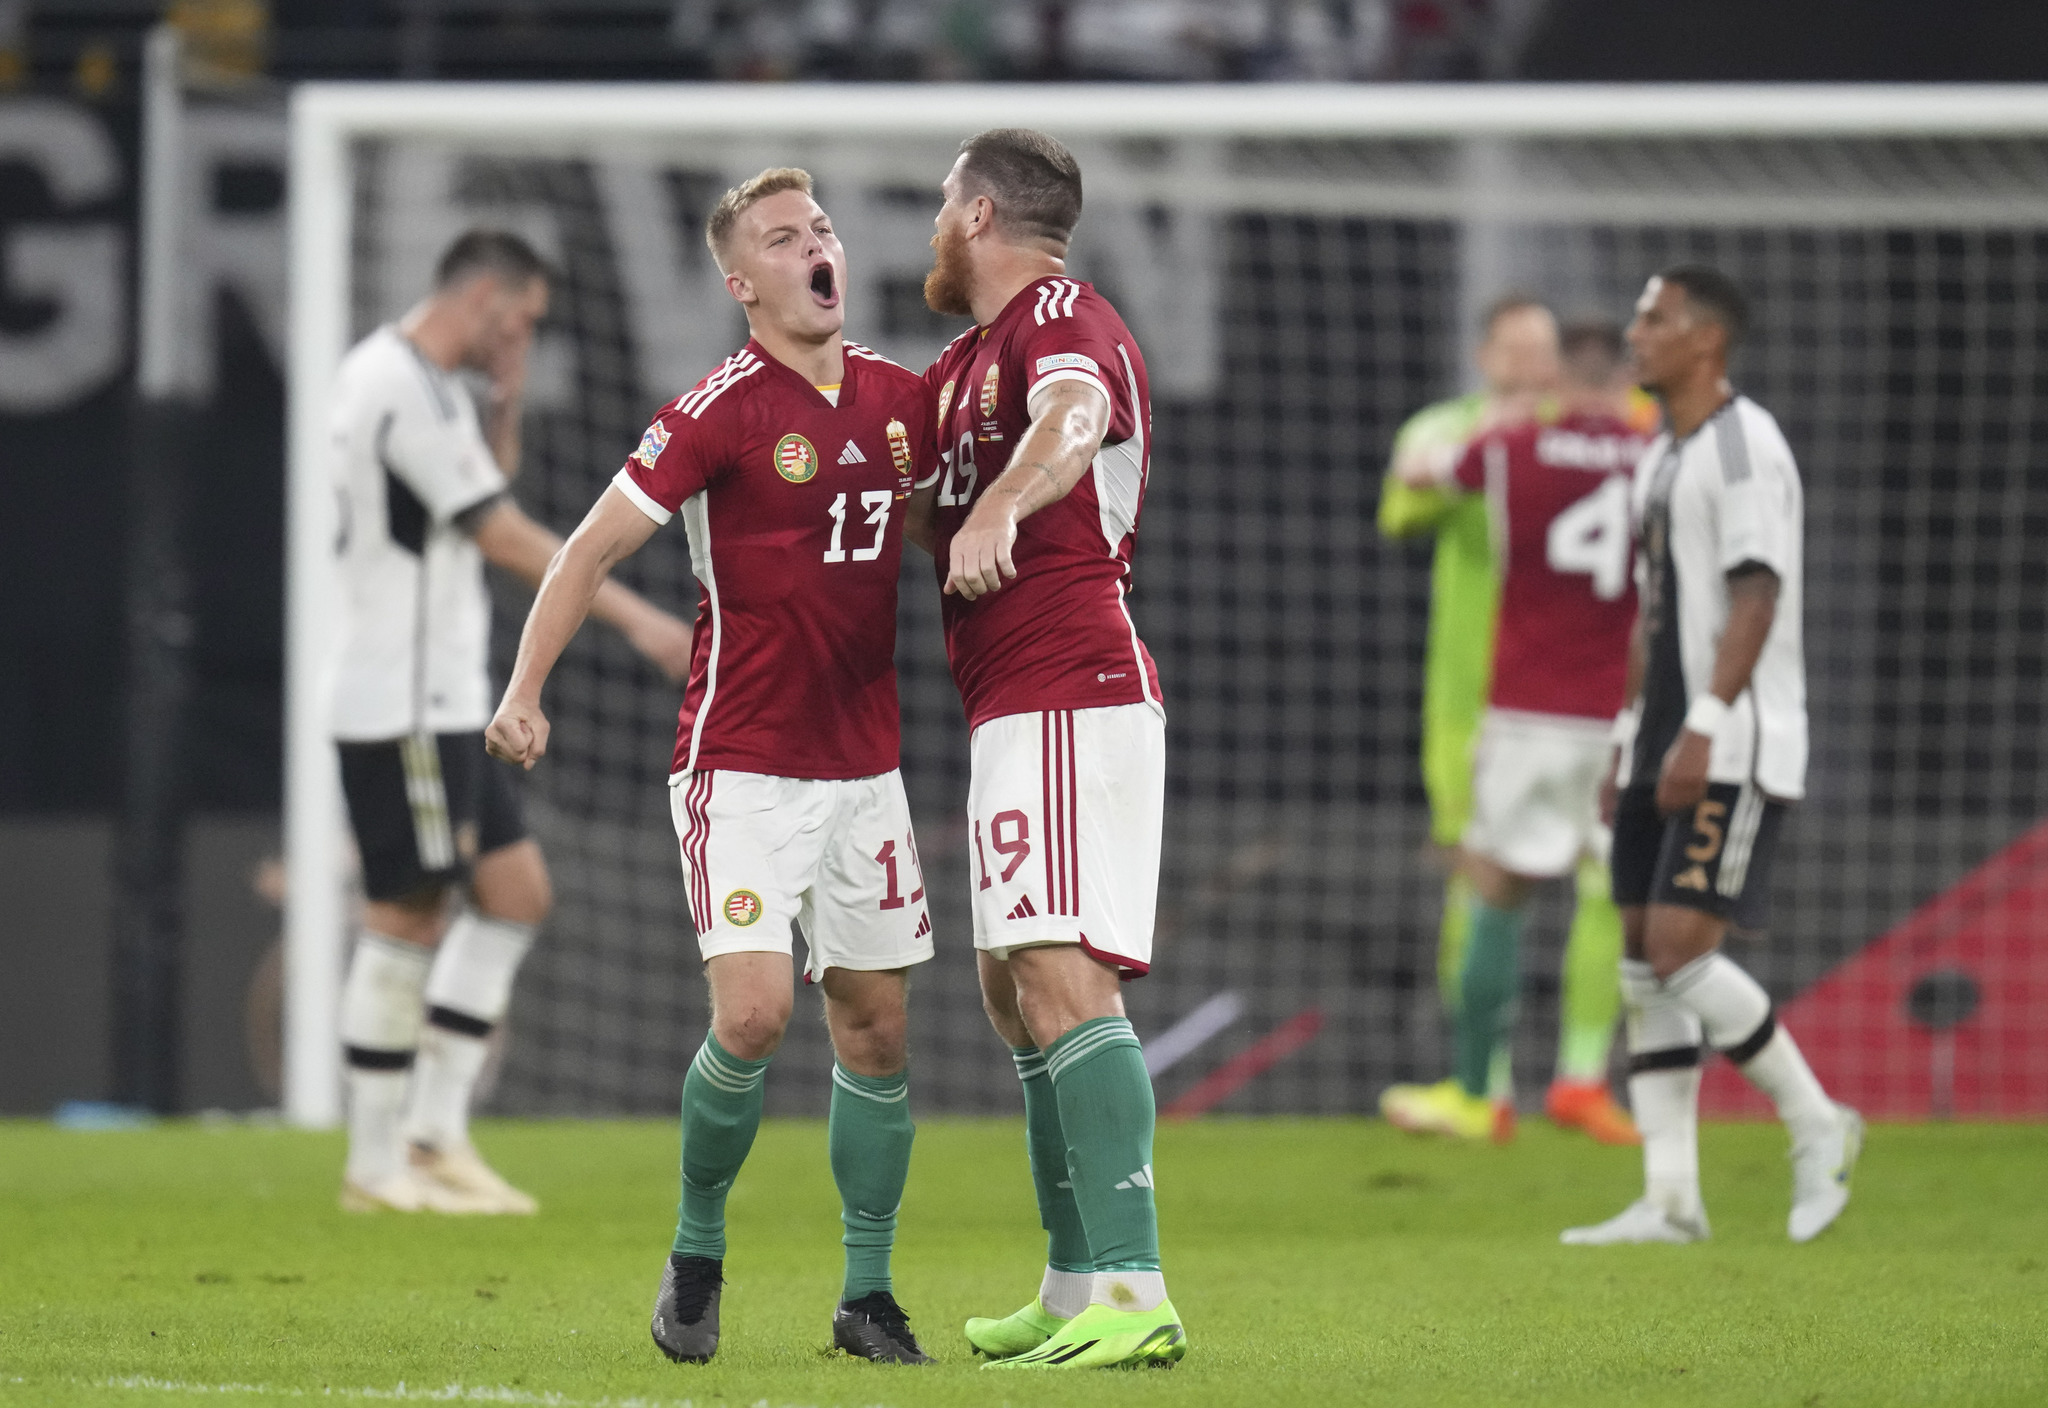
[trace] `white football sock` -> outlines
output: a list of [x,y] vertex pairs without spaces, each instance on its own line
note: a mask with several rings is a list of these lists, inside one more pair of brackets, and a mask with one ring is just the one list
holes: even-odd
[[408,1140],[438,1148],[458,1148],[467,1144],[469,1107],[475,1084],[488,1056],[488,1037],[508,1007],[516,973],[536,934],[534,926],[493,918],[465,908],[452,923],[437,952],[425,988],[427,1026],[421,1040],[405,1131]]
[[405,1167],[399,1124],[419,1038],[422,1014],[421,999],[431,959],[431,951],[366,929],[358,938],[343,988],[339,1029],[345,1050],[349,1104],[349,1150],[345,1176],[362,1186],[378,1182]]
[[1701,1203],[1698,1180],[1697,1113],[1701,1027],[1696,1015],[1667,992],[1647,962],[1623,959],[1621,983],[1632,1068],[1628,1081],[1631,1109],[1644,1145],[1645,1199],[1670,1215],[1688,1219],[1697,1213]]
[[1094,1274],[1090,1272],[1063,1271],[1047,1265],[1039,1294],[1040,1304],[1048,1314],[1068,1320],[1081,1312],[1089,1303],[1094,1283]]
[[1163,1273],[1156,1271],[1093,1272],[1090,1303],[1105,1305],[1123,1312],[1140,1312],[1155,1309],[1166,1300],[1166,1294]]
[[1770,1098],[1795,1141],[1833,1131],[1839,1117],[1831,1100],[1805,1060],[1790,1032],[1779,1024],[1757,1054],[1738,1068],[1743,1075]]
[[1730,1056],[1744,1076],[1771,1098],[1781,1118],[1796,1137],[1828,1130],[1835,1119],[1834,1108],[1788,1032],[1778,1026],[1767,993],[1745,972],[1717,950],[1693,961],[1667,979],[1666,989],[1698,1014],[1710,1045]]

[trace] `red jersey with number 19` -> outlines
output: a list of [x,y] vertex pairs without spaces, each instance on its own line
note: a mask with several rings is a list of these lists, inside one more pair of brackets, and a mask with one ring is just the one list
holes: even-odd
[[1149,470],[1151,423],[1148,380],[1136,341],[1108,301],[1086,283],[1052,275],[1019,292],[986,328],[971,329],[953,342],[924,375],[937,397],[938,488],[935,513],[935,557],[942,584],[948,574],[951,542],[980,494],[1002,473],[1029,424],[1033,393],[1060,380],[1079,380],[1104,392],[1111,409],[1109,432],[1090,470],[1065,497],[1022,520],[1012,554],[1018,577],[973,602],[951,593],[942,600],[948,655],[971,727],[1004,715],[1161,701],[1157,673],[1125,605],[1133,546]]
[[726,769],[794,778],[843,779],[879,775],[900,766],[900,731],[894,656],[903,499],[933,473],[936,461],[929,393],[917,375],[850,341],[836,402],[753,341],[659,414],[613,483],[657,523],[682,512],[700,595],[692,666],[680,713],[672,773]]
[[1572,413],[1554,421],[1529,423],[1480,437],[1467,447],[1453,473],[1458,486],[1487,494],[1502,582],[1489,703],[1495,708],[1611,720],[1624,702],[1629,634],[1637,607],[1631,567],[1631,479],[1647,441],[1625,421],[1606,416]]

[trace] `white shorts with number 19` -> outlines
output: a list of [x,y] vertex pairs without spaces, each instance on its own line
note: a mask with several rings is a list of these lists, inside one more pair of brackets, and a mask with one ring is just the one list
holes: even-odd
[[802,927],[808,951],[805,980],[816,983],[828,966],[865,972],[906,967],[932,958],[933,946],[922,875],[900,772],[848,780],[803,779],[720,770],[678,774],[671,778],[671,812],[680,844],[688,901],[704,959],[735,952],[792,952],[791,920]]
[[972,734],[969,819],[974,891],[975,946],[1005,960],[1014,947],[1075,942],[1093,956],[1135,977],[1150,969],[1161,850],[1165,761],[1163,716],[1153,704],[1137,704],[1002,716],[981,724]]

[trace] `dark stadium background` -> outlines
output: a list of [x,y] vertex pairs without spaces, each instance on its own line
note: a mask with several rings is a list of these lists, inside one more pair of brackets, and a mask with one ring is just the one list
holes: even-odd
[[[135,0],[0,0],[0,130],[38,104],[84,114],[107,132],[123,166],[112,193],[66,204],[36,159],[0,140],[0,252],[26,230],[116,239],[111,317],[64,387],[27,406],[0,385],[0,535],[0,956],[0,1113],[44,1113],[61,1100],[112,1095],[113,834],[123,795],[123,703],[129,656],[126,602],[135,463],[130,451],[138,59],[142,34],[164,7]],[[277,339],[282,285],[257,270],[211,295],[215,383],[185,429],[194,464],[183,549],[191,573],[189,656],[194,690],[182,752],[187,826],[181,1108],[269,1105],[242,1047],[249,971],[277,936],[277,913],[251,878],[277,844],[282,731],[283,387]],[[623,0],[578,4],[275,0],[254,67],[272,81],[318,78],[891,79],[944,78],[1288,81],[1303,62],[1280,45],[1198,45],[1170,55],[1073,54],[1061,46],[1063,5],[1040,5],[1040,44],[1024,53],[977,47],[973,3],[952,7],[963,20],[923,48],[859,42],[824,51],[750,50],[738,6]],[[1391,3],[1389,38],[1353,80],[2048,80],[2048,10],[2011,4],[1715,3],[1644,5],[1617,0]],[[282,269],[284,181],[278,164],[255,160],[223,168],[207,198],[219,220],[275,234],[273,260]],[[67,314],[49,301],[21,295],[0,279],[0,343],[28,342]],[[1377,745],[1410,756],[1414,738],[1398,735]],[[1416,400],[1442,389],[1417,379]]]

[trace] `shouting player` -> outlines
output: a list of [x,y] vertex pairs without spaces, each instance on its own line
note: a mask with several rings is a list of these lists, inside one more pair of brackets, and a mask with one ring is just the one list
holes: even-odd
[[1495,1118],[1488,1090],[1493,1053],[1510,1040],[1519,973],[1518,942],[1524,904],[1535,882],[1571,874],[1587,860],[1605,865],[1608,840],[1599,816],[1599,793],[1610,757],[1612,722],[1623,701],[1629,638],[1636,606],[1630,572],[1630,476],[1646,442],[1627,421],[1629,390],[1621,331],[1609,322],[1568,327],[1561,340],[1563,376],[1558,414],[1483,435],[1468,446],[1443,483],[1417,474],[1415,484],[1484,495],[1503,573],[1489,700],[1474,760],[1473,816],[1462,838],[1460,864],[1472,888],[1455,1023],[1455,1078],[1433,1086],[1393,1086],[1381,1099],[1386,1118],[1405,1129],[1475,1138],[1489,1135]]
[[[484,1164],[468,1138],[468,1107],[493,1028],[507,1009],[517,970],[551,904],[550,880],[538,845],[526,834],[513,775],[487,758],[481,733],[489,718],[489,599],[482,568],[487,560],[537,585],[561,539],[526,517],[506,491],[520,458],[519,424],[528,349],[549,297],[545,266],[528,244],[508,233],[478,230],[460,236],[440,259],[433,292],[396,324],[377,329],[352,350],[339,368],[331,433],[341,521],[338,549],[346,617],[331,717],[365,894],[363,922],[345,977],[341,1016],[349,1099],[349,1145],[341,1202],[347,1208],[531,1214],[537,1205]],[[689,628],[622,587],[607,585],[593,609],[674,679],[688,671]],[[467,369],[491,379],[487,424],[458,374]]]
[[[1543,303],[1511,294],[1490,307],[1475,358],[1484,389],[1424,408],[1409,419],[1397,434],[1379,511],[1380,532],[1395,539],[1430,533],[1435,537],[1425,666],[1422,759],[1434,844],[1447,850],[1457,846],[1472,818],[1474,752],[1488,693],[1500,585],[1484,500],[1443,487],[1468,442],[1485,430],[1526,420],[1547,400],[1558,379],[1556,321]],[[1620,1000],[1613,975],[1621,950],[1621,929],[1603,865],[1589,857],[1575,874],[1575,907],[1564,954],[1559,1050],[1545,1111],[1558,1123],[1583,1129],[1603,1142],[1634,1143],[1634,1129],[1607,1091],[1606,1070]],[[1439,983],[1447,1015],[1457,1021],[1472,888],[1464,868],[1455,866],[1446,887],[1438,959]],[[1512,1137],[1514,1117],[1509,1049],[1497,1049],[1488,1091],[1495,1102],[1494,1138]],[[1654,406],[1633,406],[1632,420],[1654,422]],[[1447,1101],[1455,1090],[1447,1081],[1439,1088]]]
[[916,498],[913,533],[933,533],[950,664],[971,726],[970,828],[974,875],[973,922],[985,1006],[1023,1081],[1031,1168],[1050,1248],[1039,1297],[1004,1320],[970,1319],[967,1338],[998,1367],[1091,1367],[1174,1362],[1186,1344],[1161,1274],[1151,1167],[1155,1101],[1141,1051],[1119,998],[1119,979],[1142,976],[1150,965],[1163,815],[1164,719],[1156,673],[1124,602],[1148,467],[1151,413],[1144,360],[1123,321],[1095,288],[1064,276],[1065,254],[1082,206],[1081,170],[1065,146],[1033,130],[991,130],[968,140],[944,184],[925,296],[933,310],[976,320],[925,374],[937,392],[940,479]]
[[683,1084],[680,1217],[650,1326],[655,1343],[674,1361],[707,1362],[718,1348],[726,1198],[759,1129],[764,1074],[793,1010],[792,921],[802,926],[808,951],[804,980],[821,986],[834,1053],[828,1147],[844,1210],[845,1282],[832,1331],[847,1352],[879,1362],[928,1363],[894,1297],[889,1262],[912,1146],[905,1045],[907,971],[934,951],[902,778],[894,646],[905,503],[932,454],[929,396],[917,376],[843,337],[844,252],[803,171],[776,167],[726,192],[707,221],[707,242],[752,331],[747,345],[658,415],[633,455],[555,560],[527,620],[514,673],[489,733],[493,752],[529,767],[547,751],[540,688],[609,570],[680,512],[701,594],[693,656],[669,782],[689,901],[712,997],[711,1026]]
[[1642,610],[1631,653],[1632,701],[1617,736],[1634,735],[1619,759],[1612,884],[1623,911],[1627,951],[1622,976],[1631,1063],[1630,1096],[1644,1139],[1646,1195],[1606,1223],[1564,1232],[1566,1243],[1691,1242],[1709,1235],[1698,1179],[1697,1112],[1702,1041],[1727,1055],[1773,1102],[1791,1134],[1794,1192],[1787,1230],[1795,1242],[1815,1237],[1843,1211],[1863,1135],[1860,1116],[1828,1098],[1762,988],[1719,950],[1731,920],[1750,930],[1763,927],[1771,861],[1786,807],[1804,793],[1809,744],[1801,621],[1803,489],[1790,449],[1771,414],[1730,388],[1725,366],[1747,323],[1746,300],[1730,279],[1712,268],[1680,265],[1648,280],[1629,332],[1641,382],[1664,402],[1667,429],[1648,449],[1634,487]]

